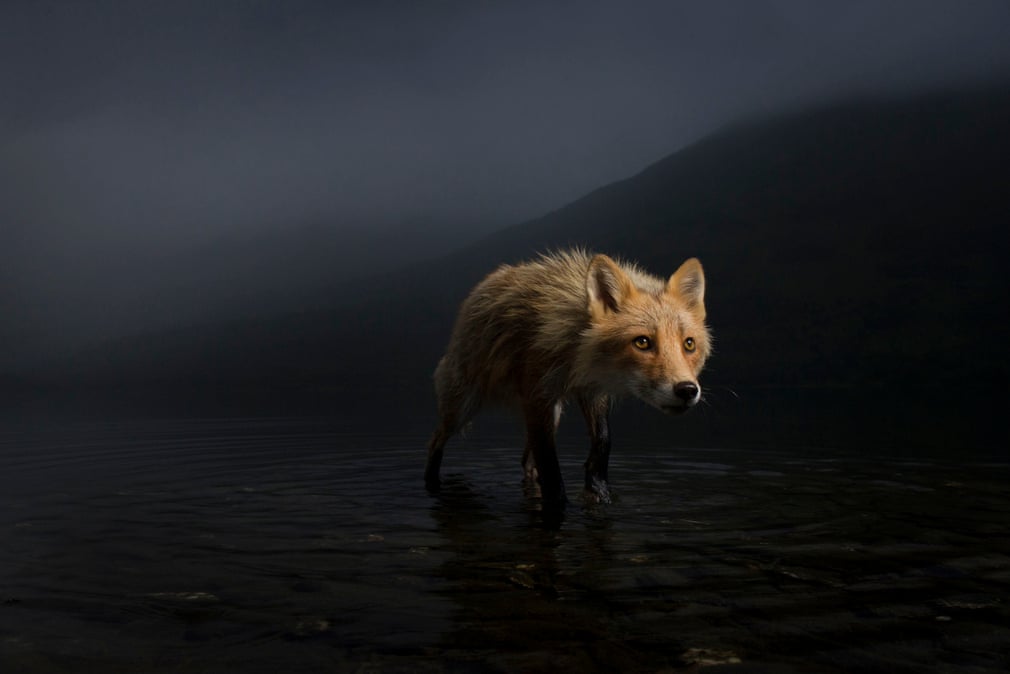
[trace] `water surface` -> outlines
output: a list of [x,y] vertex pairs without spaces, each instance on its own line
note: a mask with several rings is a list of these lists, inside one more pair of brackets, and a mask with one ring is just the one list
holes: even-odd
[[431,495],[423,489],[424,435],[356,430],[355,425],[316,417],[82,422],[0,430],[0,672],[423,671],[1003,672],[1010,664],[1010,464],[991,461],[862,457],[835,452],[686,449],[622,436],[615,447],[611,472],[618,501],[605,507],[586,503],[577,494],[585,448],[575,438],[561,450],[571,503],[558,529],[544,524],[535,492],[521,482],[519,438],[485,433],[447,447],[442,491]]

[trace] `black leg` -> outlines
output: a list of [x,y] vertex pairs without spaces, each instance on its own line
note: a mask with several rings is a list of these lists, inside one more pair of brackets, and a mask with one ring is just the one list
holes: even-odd
[[537,470],[537,478],[540,485],[544,510],[557,510],[564,506],[566,499],[565,489],[555,444],[555,437],[558,415],[557,405],[551,404],[541,405],[528,404],[525,411],[527,434],[527,451],[532,454]]
[[609,414],[611,406],[610,401],[605,395],[591,398],[580,398],[580,406],[586,419],[591,439],[590,452],[585,464],[585,487],[588,493],[603,503],[609,503],[611,499],[608,481],[608,467],[610,452]]
[[525,478],[535,480],[537,476],[536,465],[529,439],[527,439],[527,443],[522,458],[522,464]]
[[427,459],[425,469],[425,484],[430,489],[437,489],[440,483],[440,467],[442,462],[444,447],[450,438],[468,422],[480,407],[480,401],[475,397],[467,395],[446,385],[438,387],[439,399],[438,403],[439,423],[427,446]]
[[427,458],[425,469],[425,484],[428,489],[437,489],[440,484],[440,467],[443,455],[443,449],[451,433],[446,431],[444,425],[440,425],[433,435],[429,442]]

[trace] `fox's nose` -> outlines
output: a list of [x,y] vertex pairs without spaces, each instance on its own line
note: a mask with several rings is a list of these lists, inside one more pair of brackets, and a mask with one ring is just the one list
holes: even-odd
[[685,405],[690,405],[694,403],[699,394],[699,388],[695,383],[688,381],[676,383],[673,390],[674,395],[685,403]]

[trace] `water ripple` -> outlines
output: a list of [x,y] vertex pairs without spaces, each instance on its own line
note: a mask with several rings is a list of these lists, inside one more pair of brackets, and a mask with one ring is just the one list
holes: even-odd
[[421,486],[424,438],[411,434],[365,432],[325,419],[226,419],[96,423],[0,433],[0,504],[0,668],[4,671],[283,671],[296,666],[301,671],[515,671],[557,669],[643,671],[742,664],[750,671],[1005,671],[1010,640],[1010,503],[1007,464],[950,463],[667,448],[644,444],[615,448],[611,470],[617,501],[606,507],[578,498],[583,447],[561,447],[571,503],[559,527],[545,526],[535,493],[522,482],[516,438],[487,438],[449,446],[443,488],[431,495]]

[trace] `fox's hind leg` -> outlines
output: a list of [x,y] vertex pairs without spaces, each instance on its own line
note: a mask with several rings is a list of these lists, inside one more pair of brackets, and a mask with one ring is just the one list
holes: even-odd
[[435,377],[435,385],[438,401],[439,423],[427,446],[427,458],[425,470],[425,484],[430,489],[438,488],[440,481],[439,475],[445,443],[468,422],[479,408],[479,402],[474,394],[457,385],[453,379],[447,361],[443,359],[436,370]]
[[587,494],[603,503],[612,502],[608,482],[608,467],[610,452],[609,416],[611,408],[610,398],[602,396],[583,396],[579,398],[579,403],[588,425],[591,441],[590,452],[585,464],[585,487]]
[[440,467],[443,455],[443,450],[444,446],[453,433],[450,426],[447,426],[444,421],[440,421],[439,425],[429,441],[427,448],[427,459],[425,469],[425,484],[430,489],[437,488],[440,483]]
[[440,415],[440,421],[427,446],[427,459],[425,469],[425,482],[427,487],[431,489],[439,487],[440,481],[440,468],[443,456],[444,447],[449,439],[468,423],[476,409],[476,404],[464,402],[464,408],[455,408]]

